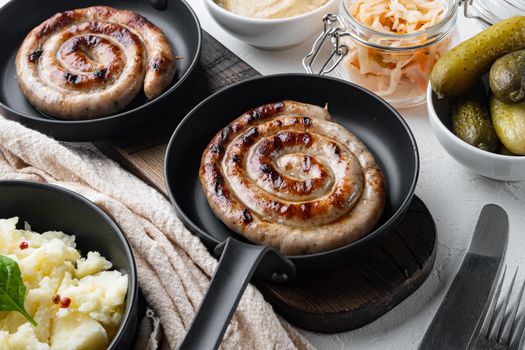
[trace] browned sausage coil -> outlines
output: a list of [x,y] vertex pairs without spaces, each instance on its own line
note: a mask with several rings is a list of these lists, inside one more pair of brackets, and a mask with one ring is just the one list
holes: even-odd
[[26,98],[40,111],[51,116],[63,119],[92,119],[113,114],[121,110],[131,102],[143,88],[147,98],[152,99],[163,93],[172,81],[175,71],[175,58],[170,45],[161,30],[142,16],[133,12],[101,6],[97,6],[58,13],[45,21],[30,32],[19,49],[16,60],[18,82]]
[[317,106],[291,101],[285,101],[266,105],[248,111],[217,133],[207,147],[202,157],[200,171],[200,181],[208,201],[213,211],[229,228],[256,243],[275,247],[287,255],[315,253],[336,248],[357,240],[371,232],[381,216],[385,202],[384,177],[373,156],[359,139],[349,131],[334,121],[326,109]]

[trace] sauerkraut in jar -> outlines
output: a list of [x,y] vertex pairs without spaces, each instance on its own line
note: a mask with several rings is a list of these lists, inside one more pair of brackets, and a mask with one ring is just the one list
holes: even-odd
[[367,88],[385,99],[396,107],[409,107],[423,103],[432,67],[450,46],[457,13],[455,1],[451,0],[341,0],[340,17],[350,35],[341,38],[341,44],[348,46],[348,51],[336,70],[341,77]]

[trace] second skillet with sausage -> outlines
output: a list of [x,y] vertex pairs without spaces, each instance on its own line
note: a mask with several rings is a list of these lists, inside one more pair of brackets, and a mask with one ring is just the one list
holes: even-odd
[[161,30],[144,17],[134,12],[102,6],[95,6],[87,8],[58,13],[35,28],[28,34],[18,52],[16,60],[17,76],[20,87],[28,100],[40,111],[51,116],[63,119],[92,119],[116,113],[125,107],[135,98],[142,88],[149,100],[158,96],[171,84],[175,71],[175,57],[171,47]]

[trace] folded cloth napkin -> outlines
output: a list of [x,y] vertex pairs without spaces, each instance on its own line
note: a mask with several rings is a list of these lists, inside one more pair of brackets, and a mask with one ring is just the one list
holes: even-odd
[[[0,117],[0,179],[19,179],[50,183],[70,189],[88,198],[110,215],[119,225],[131,244],[137,265],[139,286],[151,308],[137,333],[136,349],[175,349],[182,339],[192,320],[206,290],[217,263],[198,239],[189,232],[177,218],[167,200],[157,192],[88,145],[71,145],[65,146],[46,136]],[[276,315],[257,289],[249,285],[225,334],[221,347],[225,349],[309,349],[313,347],[293,327]]]

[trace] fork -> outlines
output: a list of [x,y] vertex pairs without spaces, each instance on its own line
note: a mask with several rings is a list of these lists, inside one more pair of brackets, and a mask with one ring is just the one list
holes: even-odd
[[498,303],[507,270],[506,266],[499,282],[480,330],[480,332],[475,344],[471,349],[494,349],[517,350],[522,348],[525,337],[524,329],[525,325],[525,315],[518,318],[518,312],[524,291],[525,287],[525,280],[521,285],[517,298],[511,310],[507,313],[507,308],[509,305],[511,294],[515,284],[518,269],[517,267],[506,295],[502,298],[499,308]]

